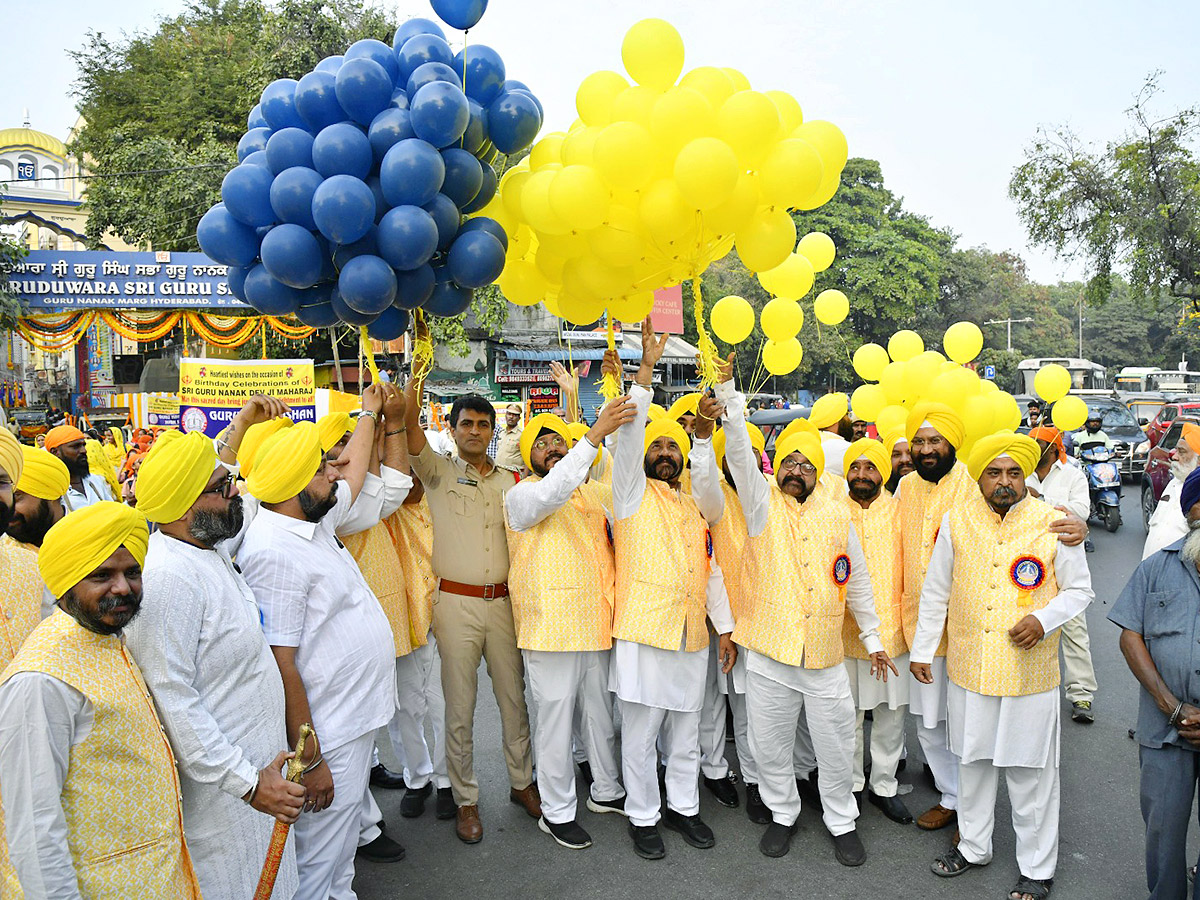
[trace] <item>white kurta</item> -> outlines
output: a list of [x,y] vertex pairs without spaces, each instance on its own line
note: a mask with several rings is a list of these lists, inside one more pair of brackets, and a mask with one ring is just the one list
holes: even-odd
[[102,476],[90,474],[82,479],[82,492],[70,487],[63,499],[64,505],[67,512],[84,508],[99,502],[113,500],[112,494],[108,484]]
[[844,479],[844,454],[851,444],[839,435],[826,431],[821,431],[820,434],[825,461],[824,473],[834,475],[840,479]]
[[1163,493],[1148,523],[1148,530],[1142,556],[1145,559],[1157,552],[1174,543],[1188,534],[1188,525],[1180,506],[1179,498],[1183,482],[1173,476],[1164,489]]

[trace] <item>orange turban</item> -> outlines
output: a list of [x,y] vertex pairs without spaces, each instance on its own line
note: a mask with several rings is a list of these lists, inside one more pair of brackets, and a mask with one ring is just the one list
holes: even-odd
[[[1035,440],[1041,440],[1057,448],[1059,462],[1066,462],[1067,457],[1061,431],[1052,427],[1039,426],[1030,430],[1029,437]],[[1197,437],[1200,437],[1200,429],[1195,426],[1190,426],[1197,431]],[[1185,424],[1185,437],[1187,426]]]
[[53,428],[48,431],[45,438],[45,449],[52,450],[60,446],[79,440],[86,440],[86,435],[77,427],[69,425],[61,425]]

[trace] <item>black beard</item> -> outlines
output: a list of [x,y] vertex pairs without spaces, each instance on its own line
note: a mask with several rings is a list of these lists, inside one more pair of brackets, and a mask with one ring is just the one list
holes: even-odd
[[884,486],[890,494],[895,494],[902,476],[898,471],[893,471],[888,480]]
[[870,481],[865,479],[854,479],[848,483],[849,493],[854,499],[862,501],[873,500],[879,495],[882,485]]
[[550,465],[551,461],[560,461],[564,455],[556,451],[550,451],[543,460],[543,464],[539,466],[531,461],[531,468],[534,473],[540,477],[545,477],[549,472],[551,467]]
[[8,522],[6,532],[16,540],[35,546],[40,547],[44,539],[46,533],[55,521],[50,510],[49,500],[40,500],[36,515],[31,519],[27,517],[16,519],[6,516],[4,520]]
[[844,440],[851,443],[854,439],[854,428],[852,423],[847,418],[843,418],[838,424],[837,429],[838,435]]
[[62,460],[66,466],[72,480],[79,480],[90,474],[90,470],[88,462],[85,456],[70,462],[65,459]]
[[[71,589],[60,600],[65,610],[84,628],[94,633],[104,635],[116,635],[135,618],[140,611],[142,596],[140,592],[122,597],[107,595],[100,600],[98,612],[94,615],[82,609],[75,599]],[[111,611],[117,607],[127,605],[131,607],[130,611],[121,618],[116,625],[110,625],[102,620],[100,616]]]
[[226,511],[216,512],[196,509],[188,532],[195,540],[208,547],[213,547],[218,543],[237,535],[241,530],[244,520],[243,500],[239,495],[231,499]]
[[[652,463],[648,461],[644,461],[644,471],[647,478],[667,482],[675,480],[679,477],[682,468],[680,464],[670,457],[663,456],[658,458]],[[660,466],[665,463],[670,464],[671,470],[669,474],[663,474],[658,471]]]
[[329,495],[322,499],[315,498],[306,490],[301,492],[298,496],[298,501],[306,519],[311,522],[319,522],[327,513],[333,509],[337,502],[337,483],[331,486]]
[[4,503],[0,500],[0,537],[8,531],[11,526],[11,520],[13,509],[11,505]]
[[922,479],[928,482],[936,484],[952,470],[957,460],[955,448],[951,447],[947,455],[938,457],[936,465],[927,469],[918,459],[914,457],[915,470]]

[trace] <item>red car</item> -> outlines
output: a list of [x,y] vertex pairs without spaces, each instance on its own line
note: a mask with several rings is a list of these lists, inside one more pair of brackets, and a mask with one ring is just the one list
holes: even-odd
[[[1173,456],[1173,452],[1180,439],[1184,422],[1200,425],[1200,404],[1184,404],[1196,408],[1189,415],[1175,415],[1160,442],[1151,445],[1148,456],[1141,484],[1141,505],[1143,526],[1148,530],[1148,524],[1165,488],[1172,477],[1170,466]],[[1181,404],[1171,404],[1177,407]]]
[[1200,420],[1200,401],[1189,398],[1164,404],[1155,416],[1145,428],[1151,447],[1156,446],[1162,437],[1169,429],[1176,418],[1184,416]]

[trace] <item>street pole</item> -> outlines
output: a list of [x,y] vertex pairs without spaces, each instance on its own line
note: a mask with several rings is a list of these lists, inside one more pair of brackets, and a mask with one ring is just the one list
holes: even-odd
[[1083,293],[1081,290],[1079,297],[1079,320],[1078,331],[1079,353],[1079,358],[1084,359],[1083,348],[1083,335],[1082,328],[1084,319],[1082,314],[1083,306]]
[[1012,324],[1017,323],[1026,323],[1034,321],[1031,317],[1027,317],[1020,319],[1016,319],[1010,318],[1002,320],[990,320],[985,322],[984,325],[1005,324],[1007,327],[1007,352],[1012,352]]

